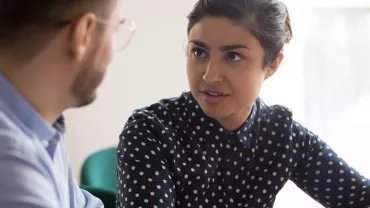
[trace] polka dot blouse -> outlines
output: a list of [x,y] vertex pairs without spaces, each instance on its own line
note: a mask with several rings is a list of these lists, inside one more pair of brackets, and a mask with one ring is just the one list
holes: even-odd
[[283,106],[267,106],[258,98],[247,121],[244,125],[235,131],[229,132],[214,120],[205,115],[190,93],[184,93],[179,98],[163,100],[146,108],[135,111],[127,122],[121,135],[117,153],[117,172],[118,178],[117,207],[201,207],[218,207],[222,208],[247,207],[273,207],[276,196],[288,180],[292,180],[296,185],[325,207],[365,207],[370,204],[370,181],[353,169],[344,161],[326,144],[317,136],[292,119],[292,112]]

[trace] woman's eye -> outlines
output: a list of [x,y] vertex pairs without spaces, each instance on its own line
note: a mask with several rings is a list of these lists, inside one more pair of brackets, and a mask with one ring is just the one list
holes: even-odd
[[240,55],[234,52],[231,52],[226,55],[226,60],[231,61],[239,61],[244,58]]
[[200,58],[205,58],[206,56],[206,52],[202,49],[198,48],[194,48],[193,50],[192,48],[192,52],[195,57]]

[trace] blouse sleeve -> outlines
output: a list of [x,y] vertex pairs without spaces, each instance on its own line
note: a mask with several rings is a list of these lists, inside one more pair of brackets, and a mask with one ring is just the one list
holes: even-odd
[[299,187],[317,201],[326,207],[345,207],[349,208],[356,207],[356,208],[370,206],[370,181],[363,176],[358,172],[352,168],[341,158],[324,142],[310,131],[300,125],[296,122],[293,122],[292,131],[292,139],[297,150],[297,154],[299,157],[298,165],[291,176],[291,180]]
[[133,116],[127,122],[123,131],[120,136],[120,139],[117,151],[117,169],[118,185],[116,207],[126,208],[133,207],[175,207],[175,198],[174,183],[171,177],[167,162],[162,151],[163,145],[158,134],[155,134],[154,125],[150,124],[150,120],[142,116]]

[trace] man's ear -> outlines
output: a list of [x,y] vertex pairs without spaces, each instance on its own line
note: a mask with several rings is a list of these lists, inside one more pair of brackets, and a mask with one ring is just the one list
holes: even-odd
[[275,73],[278,69],[284,57],[284,55],[281,51],[278,56],[275,60],[273,64],[270,66],[268,66],[268,70],[265,76],[265,80],[266,80],[271,77],[271,76],[275,74]]
[[88,48],[92,41],[94,33],[96,29],[97,23],[97,18],[95,14],[91,13],[86,13],[77,20],[72,26],[71,32],[70,35],[71,44],[70,49],[73,55],[73,58],[77,60],[82,60]]

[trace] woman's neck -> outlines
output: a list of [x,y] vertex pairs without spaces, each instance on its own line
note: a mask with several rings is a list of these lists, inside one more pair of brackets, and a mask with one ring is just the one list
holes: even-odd
[[253,106],[246,108],[234,113],[222,118],[218,119],[216,119],[221,125],[222,127],[231,132],[232,131],[234,131],[241,127],[247,120],[249,117],[249,116],[251,113]]

